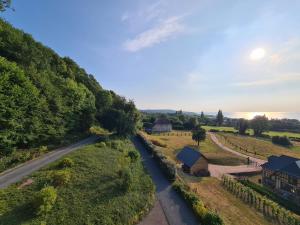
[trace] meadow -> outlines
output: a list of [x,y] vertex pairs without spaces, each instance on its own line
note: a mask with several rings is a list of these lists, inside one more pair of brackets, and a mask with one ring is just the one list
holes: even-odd
[[205,178],[197,178],[187,179],[189,180],[188,184],[200,198],[204,203],[208,207],[216,211],[221,217],[226,225],[248,225],[259,224],[270,225],[273,223],[267,220],[263,215],[226,190],[222,185],[221,181],[215,178],[211,177]]
[[279,146],[274,144],[269,140],[262,139],[248,136],[244,136],[235,134],[223,133],[216,133],[216,137],[217,136],[219,141],[226,146],[244,154],[251,156],[252,156],[263,159],[268,159],[266,158],[272,155],[287,155],[292,157],[296,157],[300,158],[300,146],[295,145],[295,146],[288,148]]
[[[64,224],[80,225],[85,224],[124,225],[136,224],[143,215],[151,208],[154,201],[154,186],[150,177],[145,171],[140,159],[139,154],[132,145],[130,141],[116,141],[118,140],[105,143],[99,143],[85,147],[66,156],[73,162],[71,167],[62,169],[60,165],[64,158],[34,173],[30,178],[34,181],[31,185],[20,188],[21,182],[4,189],[0,190],[0,225],[34,224],[38,225],[43,224],[51,225]],[[34,202],[36,201],[37,194],[44,187],[48,187],[53,185],[57,193],[57,197],[52,209],[45,215],[37,215]],[[62,174],[59,170],[70,175],[70,179],[62,180],[58,179],[54,175]]]
[[[273,131],[268,131],[263,133],[265,135],[269,135],[270,137],[277,136],[286,136],[292,138],[300,138],[300,133],[287,132]],[[211,129],[221,131],[238,132],[238,130],[233,127],[211,126],[202,126],[206,131],[210,131]],[[252,129],[248,129],[247,132],[251,135],[253,135],[253,131]]]
[[201,142],[199,147],[197,146],[195,141],[193,141],[191,136],[191,132],[177,131],[172,132],[168,133],[155,134],[151,135],[144,133],[148,140],[152,141],[154,144],[159,145],[162,152],[171,160],[176,161],[176,154],[185,146],[190,146],[201,151],[209,161],[209,163],[221,165],[241,165],[247,163],[245,159],[223,150],[211,140],[209,136],[207,135],[205,142]]

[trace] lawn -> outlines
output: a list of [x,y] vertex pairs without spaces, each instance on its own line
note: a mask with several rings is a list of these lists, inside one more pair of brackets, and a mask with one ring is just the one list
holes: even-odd
[[283,155],[281,154],[287,155],[292,157],[296,157],[300,158],[300,146],[296,146],[289,148],[282,147],[274,144],[270,141],[253,137],[237,135],[233,134],[223,133],[216,133],[217,136],[220,142],[226,146],[227,146],[237,151],[247,155],[252,156],[263,159],[268,159],[266,158],[272,155]]
[[208,178],[202,178],[197,181],[193,180],[189,182],[190,187],[197,193],[206,206],[207,206],[211,209],[213,209],[221,216],[224,221],[226,225],[252,225],[257,224],[266,225],[270,225],[273,223],[266,219],[263,215],[233,195],[224,188],[219,180],[215,178],[210,177]]
[[31,177],[34,182],[29,186],[19,189],[20,182],[0,191],[0,224],[6,225],[27,224],[45,224],[49,225],[66,224],[78,225],[89,224],[121,225],[132,224],[136,224],[137,222],[152,205],[154,198],[154,187],[150,177],[145,171],[140,158],[128,157],[128,152],[135,152],[138,157],[138,153],[129,141],[114,141],[113,144],[110,141],[106,146],[102,143],[87,146],[66,156],[75,163],[71,168],[63,169],[69,171],[71,175],[71,180],[67,184],[60,186],[55,186],[57,193],[57,198],[51,211],[46,216],[37,216],[32,204],[38,191],[45,186],[54,185],[51,176],[56,171],[61,170],[58,166],[59,161],[54,163],[43,169],[34,173]]
[[[152,135],[144,134],[150,141],[158,141],[162,146],[166,145],[166,147],[160,147],[163,153],[171,160],[176,161],[176,154],[185,146],[190,146],[196,149],[198,149],[197,143],[193,141],[191,136],[191,132],[186,132],[174,131],[170,133],[165,133]],[[200,143],[200,147],[199,148],[202,153],[209,159],[209,163],[223,165],[241,165],[247,163],[245,159],[223,150],[211,140],[208,134],[205,141]]]
[[203,127],[206,131],[210,131],[212,129],[220,131],[231,131],[235,132],[237,131],[234,127],[230,127],[214,126],[202,126],[202,129]]

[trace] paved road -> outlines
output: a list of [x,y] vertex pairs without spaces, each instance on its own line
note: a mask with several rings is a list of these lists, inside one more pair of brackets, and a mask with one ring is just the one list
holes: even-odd
[[[155,161],[139,141],[135,138],[133,142],[135,146],[140,152],[143,159],[143,162],[148,171],[151,176],[156,187],[156,193],[158,200],[165,215],[169,225],[194,225],[199,224],[195,216],[192,211],[178,193],[173,190],[171,184],[165,177]],[[159,225],[157,224],[146,224],[149,225]]]
[[70,146],[52,151],[39,158],[32,160],[14,168],[6,171],[0,174],[0,188],[4,188],[12,184],[21,180],[35,171],[48,164],[55,161],[65,155],[86,145],[92,143],[96,141],[97,137],[90,137],[86,139],[85,139]]
[[268,161],[252,157],[241,153],[234,150],[223,145],[218,139],[215,134],[211,133],[213,132],[208,132],[208,133],[215,144],[216,144],[224,150],[230,152],[234,154],[245,158],[249,158],[252,161],[258,164],[259,166],[267,162]]

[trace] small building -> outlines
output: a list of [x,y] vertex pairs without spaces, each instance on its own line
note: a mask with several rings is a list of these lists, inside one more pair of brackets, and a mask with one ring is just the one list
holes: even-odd
[[201,152],[194,149],[186,146],[178,153],[176,157],[182,164],[182,168],[184,172],[195,175],[200,176],[205,176],[209,175],[208,168],[208,161],[207,159]]
[[152,132],[168,132],[172,131],[172,125],[168,119],[162,118],[158,118],[160,119],[156,119],[155,123],[154,121],[154,126],[152,128]]
[[290,199],[300,205],[300,159],[283,155],[279,156],[271,156],[268,158],[268,162],[262,165],[262,183],[266,186],[286,199]]

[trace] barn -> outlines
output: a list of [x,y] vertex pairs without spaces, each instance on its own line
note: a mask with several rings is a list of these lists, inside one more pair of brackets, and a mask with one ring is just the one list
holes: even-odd
[[155,120],[154,125],[152,129],[152,132],[168,132],[172,131],[172,125],[168,119],[162,118],[158,118],[160,119],[156,119],[156,122]]
[[208,168],[208,161],[206,157],[199,151],[187,146],[186,146],[178,153],[176,157],[182,164],[182,168],[184,172],[194,175],[201,176],[205,176],[209,175]]

